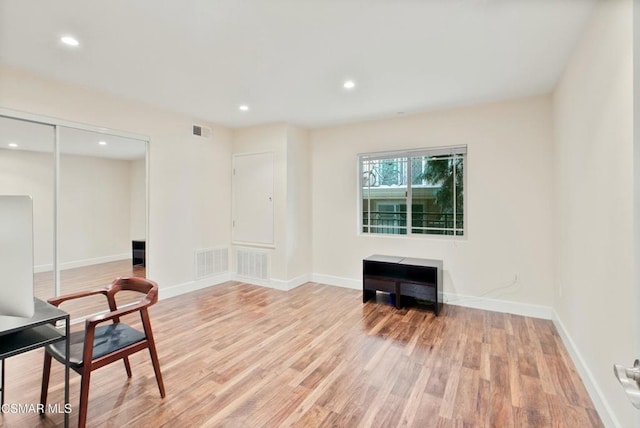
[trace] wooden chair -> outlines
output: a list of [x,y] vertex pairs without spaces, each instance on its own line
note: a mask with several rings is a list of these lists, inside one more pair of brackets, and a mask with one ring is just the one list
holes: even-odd
[[[106,296],[110,311],[105,314],[86,318],[84,331],[73,332],[70,336],[70,368],[81,375],[80,405],[79,412],[78,427],[83,428],[86,423],[90,374],[94,370],[119,360],[123,360],[128,378],[132,376],[128,356],[147,348],[149,351],[161,397],[165,398],[165,391],[147,307],[157,303],[158,287],[155,282],[142,278],[132,277],[117,278],[110,286],[100,290],[76,293],[49,299],[49,303],[57,307],[65,301],[101,294]],[[64,364],[65,360],[65,351],[64,342],[59,342],[46,346],[40,404],[46,406],[52,357]],[[124,290],[134,291],[145,294],[141,300],[132,306],[117,309],[115,294]],[[139,311],[144,331],[142,332],[120,322],[120,317]],[[108,325],[100,325],[110,321]]]

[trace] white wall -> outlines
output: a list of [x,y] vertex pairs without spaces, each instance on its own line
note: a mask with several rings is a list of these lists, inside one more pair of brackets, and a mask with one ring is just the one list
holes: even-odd
[[[633,4],[634,13],[633,20],[633,64],[634,94],[634,200],[634,263],[634,279],[636,294],[635,296],[636,308],[640,308],[640,197],[640,0],[635,0]],[[635,349],[634,355],[640,358],[640,334],[636,334],[634,343]],[[640,332],[640,317],[636,315],[632,320],[635,324],[638,332]],[[640,421],[636,424],[640,426]],[[637,315],[638,310],[634,311]]]
[[[26,72],[3,67],[0,70],[0,107],[18,110],[145,135],[149,136],[150,210],[147,264],[147,275],[158,282],[161,288],[192,283],[194,279],[194,250],[228,244],[230,240],[230,176],[231,134],[228,129],[181,115],[160,110],[138,102],[130,101],[79,87],[46,80]],[[193,122],[212,127],[212,139],[203,139],[190,135]]]
[[287,192],[288,196],[287,215],[287,258],[288,274],[287,279],[291,280],[311,273],[312,262],[311,257],[311,217],[310,148],[308,131],[289,125],[287,140]]
[[[463,295],[482,296],[531,304],[550,306],[552,301],[551,186],[551,152],[552,130],[550,100],[547,96],[517,101],[347,125],[311,131],[312,155],[312,183],[313,273],[354,282],[361,278],[361,262],[364,257],[375,253],[444,259],[444,291]],[[466,238],[458,239],[431,237],[402,238],[358,235],[357,218],[357,153],[456,145],[468,144],[467,175],[467,213]],[[512,284],[517,274],[518,280],[515,287],[498,293],[492,290]]]
[[553,102],[555,130],[554,162],[555,220],[554,246],[556,281],[555,309],[559,326],[571,340],[606,405],[610,406],[620,427],[639,426],[638,412],[630,404],[612,373],[612,366],[614,362],[630,364],[637,355],[634,346],[640,333],[638,326],[638,290],[634,283],[633,208],[633,127],[632,30],[631,0],[600,1],[580,43],[573,55],[554,94]]

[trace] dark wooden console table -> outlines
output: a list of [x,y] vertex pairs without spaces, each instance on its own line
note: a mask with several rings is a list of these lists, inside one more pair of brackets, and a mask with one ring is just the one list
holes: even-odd
[[382,291],[392,294],[395,299],[395,307],[402,308],[402,296],[414,298],[418,300],[433,303],[435,315],[438,315],[442,307],[442,261],[417,258],[409,258],[380,255],[373,255],[363,260],[363,303],[371,299],[375,299],[376,291]]
[[[4,403],[5,382],[5,359],[32,350],[60,341],[65,340],[67,360],[65,366],[65,407],[69,406],[69,364],[68,360],[70,344],[68,340],[70,325],[69,314],[48,303],[36,298],[34,302],[35,308],[34,316],[30,318],[0,316],[0,357],[2,369],[0,389],[0,409]],[[54,325],[58,321],[65,321],[65,333],[58,330]],[[69,413],[65,412],[64,417],[64,426],[68,428],[69,420]]]

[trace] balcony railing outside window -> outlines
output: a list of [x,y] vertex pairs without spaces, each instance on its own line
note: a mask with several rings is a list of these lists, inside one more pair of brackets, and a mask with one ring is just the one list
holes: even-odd
[[[407,212],[394,212],[372,211],[371,213],[363,212],[363,233],[402,235],[407,235]],[[430,212],[423,212],[421,213],[412,213],[411,217],[412,221],[412,234],[453,235],[454,223],[454,214],[450,213]],[[463,225],[463,214],[457,214],[455,229],[458,229],[458,235],[462,235]]]

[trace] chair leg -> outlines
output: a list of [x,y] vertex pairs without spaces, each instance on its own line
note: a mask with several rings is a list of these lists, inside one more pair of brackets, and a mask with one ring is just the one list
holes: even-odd
[[81,376],[80,402],[79,407],[78,428],[85,428],[86,424],[88,404],[88,400],[90,379],[91,373],[89,364],[85,364]]
[[164,398],[166,394],[160,368],[159,361],[154,338],[149,318],[148,313],[145,308],[141,312],[141,318],[147,340],[147,344],[152,362],[161,397]]
[[127,356],[126,355],[123,359],[126,371],[128,378],[130,378],[132,377],[132,373],[130,364],[129,360]]
[[48,393],[48,388],[49,384],[51,367],[52,357],[49,353],[45,351],[44,354],[44,358],[43,371],[41,391],[40,403],[42,406],[42,410],[46,404]]
[[153,366],[160,393],[161,397],[164,398],[166,394],[165,395],[165,390],[157,353],[154,342],[150,340],[149,347],[149,351]]

